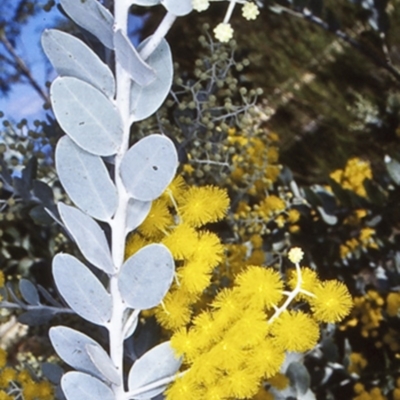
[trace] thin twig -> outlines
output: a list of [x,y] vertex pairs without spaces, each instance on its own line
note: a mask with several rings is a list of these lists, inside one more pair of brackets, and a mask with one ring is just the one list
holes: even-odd
[[378,66],[383,68],[389,72],[396,80],[400,82],[400,71],[396,68],[386,59],[379,58],[372,50],[366,47],[348,35],[344,32],[338,29],[333,31],[326,22],[312,14],[309,10],[305,9],[301,12],[295,11],[289,8],[280,5],[276,5],[280,10],[288,14],[302,19],[310,22],[328,31],[334,33],[338,37],[356,49],[361,53],[369,58],[373,62]]
[[4,46],[12,57],[14,61],[14,67],[21,72],[23,76],[27,78],[29,82],[46,103],[49,103],[49,97],[44,91],[32,75],[30,70],[27,66],[23,60],[16,52],[14,48],[10,42],[3,33],[0,37],[0,41]]

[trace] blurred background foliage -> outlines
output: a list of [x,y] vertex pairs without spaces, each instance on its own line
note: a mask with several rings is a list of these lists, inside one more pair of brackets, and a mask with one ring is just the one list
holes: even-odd
[[[318,399],[400,399],[400,335],[400,249],[399,245],[400,157],[400,0],[291,0],[274,2],[265,0],[258,19],[248,22],[235,14],[231,20],[236,40],[225,46],[212,42],[211,31],[224,16],[226,2],[217,2],[206,12],[179,19],[168,36],[177,66],[173,92],[157,115],[132,127],[132,141],[145,134],[160,130],[175,140],[181,159],[181,173],[191,185],[217,184],[228,189],[233,209],[226,221],[208,227],[220,236],[225,245],[226,261],[214,272],[214,287],[229,286],[234,274],[251,263],[272,265],[286,273],[287,265],[282,261],[290,246],[300,245],[306,253],[306,263],[324,279],[342,279],[356,299],[352,315],[337,329],[325,327],[320,346],[305,358],[312,387]],[[16,274],[27,276],[51,290],[50,264],[53,254],[72,245],[44,209],[58,215],[53,204],[64,196],[54,171],[51,152],[61,132],[48,111],[48,119],[30,124],[25,121],[11,123],[12,116],[5,116],[1,133],[0,250],[1,269],[12,279]],[[0,21],[1,34],[12,44],[19,33],[19,26],[42,7],[52,7],[52,2],[5,2],[0,7],[6,23]],[[152,32],[162,16],[162,7],[149,10],[132,6],[132,12],[146,17],[143,38]],[[14,60],[14,67],[0,70],[0,89],[6,92],[12,83],[21,78],[21,70]],[[161,334],[152,319],[140,328],[142,346],[151,346]],[[62,29],[72,29],[66,23]]]

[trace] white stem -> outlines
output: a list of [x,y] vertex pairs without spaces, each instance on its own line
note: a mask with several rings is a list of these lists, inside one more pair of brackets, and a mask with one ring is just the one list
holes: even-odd
[[133,391],[127,393],[125,399],[126,400],[130,399],[138,395],[146,392],[150,390],[155,389],[161,386],[165,386],[172,382],[178,378],[182,377],[187,371],[185,371],[178,374],[164,378],[147,385],[141,387],[140,389]]
[[[114,266],[114,273],[110,276],[109,288],[113,303],[113,309],[111,318],[108,325],[109,335],[110,356],[121,377],[119,385],[112,385],[116,400],[123,400],[126,396],[123,385],[124,380],[123,361],[123,347],[124,337],[123,333],[124,315],[126,310],[126,306],[121,296],[118,286],[118,279],[121,267],[124,261],[126,222],[127,207],[129,198],[122,181],[119,173],[121,162],[129,147],[130,124],[129,119],[130,108],[129,106],[131,81],[129,76],[121,66],[116,62],[116,86],[117,86],[115,102],[121,116],[123,123],[123,138],[121,147],[115,157],[115,183],[118,195],[118,205],[117,210],[110,224],[111,230],[111,248]],[[129,6],[125,0],[115,0],[114,7],[115,27],[123,32],[127,34],[128,14]]]
[[281,315],[281,313],[285,311],[293,300],[299,294],[301,290],[302,280],[302,276],[300,266],[298,262],[294,265],[296,266],[297,280],[296,286],[293,290],[288,296],[286,300],[282,306],[278,308],[272,316],[268,321],[269,325],[271,323],[277,318]]
[[160,24],[145,46],[140,52],[140,56],[145,60],[151,55],[153,51],[157,48],[161,41],[166,35],[176,19],[176,15],[169,12],[167,12]]
[[229,5],[223,21],[223,23],[229,23],[231,17],[236,4],[236,0],[230,0],[230,4]]

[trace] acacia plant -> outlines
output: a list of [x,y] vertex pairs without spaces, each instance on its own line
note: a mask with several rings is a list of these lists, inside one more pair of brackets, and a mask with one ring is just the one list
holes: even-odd
[[[42,305],[36,287],[27,280],[20,281],[19,290],[24,302],[15,295],[10,285],[4,292],[2,307],[26,309],[26,320],[61,313],[75,314],[100,327],[99,331],[105,334],[106,349],[93,338],[73,328],[62,325],[52,327],[49,334],[52,345],[60,358],[75,370],[67,372],[61,377],[61,389],[68,400],[120,400],[153,398],[163,392],[168,399],[242,399],[256,396],[261,383],[271,382],[280,372],[292,376],[291,386],[282,393],[275,389],[261,394],[278,398],[283,395],[304,399],[314,398],[305,377],[305,368],[298,362],[291,363],[294,353],[303,353],[315,348],[319,339],[319,323],[336,323],[349,313],[352,301],[345,286],[336,280],[321,282],[313,269],[300,267],[303,251],[294,247],[288,254],[296,269],[285,274],[261,262],[231,271],[229,288],[222,285],[207,292],[212,283],[214,269],[224,258],[223,242],[216,234],[206,230],[206,224],[220,221],[226,215],[229,204],[228,191],[217,187],[187,187],[181,175],[175,178],[178,167],[178,154],[173,141],[161,133],[151,133],[130,146],[132,124],[142,121],[158,111],[171,89],[173,78],[172,52],[164,37],[177,17],[208,8],[209,0],[114,0],[114,15],[97,0],[59,0],[63,10],[79,26],[93,35],[104,47],[104,62],[88,45],[69,34],[56,30],[44,31],[42,41],[44,50],[59,75],[50,86],[50,98],[55,117],[66,135],[60,138],[55,148],[55,161],[58,178],[74,206],[60,202],[46,211],[65,228],[80,250],[83,261],[72,255],[60,253],[53,258],[52,273],[61,299],[56,299],[41,288],[41,295],[52,305]],[[146,316],[154,315],[171,340],[156,345],[129,365],[126,359],[124,342],[134,334],[142,311]],[[154,33],[135,48],[126,31],[130,5],[148,6],[165,6],[166,14]],[[224,20],[213,31],[220,42],[230,41],[233,33],[229,21],[236,3],[241,3],[243,16],[253,20],[259,12],[255,2],[230,0]],[[265,214],[277,215],[279,199],[268,196],[276,206]],[[9,293],[15,302],[7,302]]]

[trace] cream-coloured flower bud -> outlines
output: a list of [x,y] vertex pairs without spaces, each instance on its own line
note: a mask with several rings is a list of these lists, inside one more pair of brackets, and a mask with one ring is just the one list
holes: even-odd
[[217,39],[222,43],[227,42],[233,37],[233,29],[229,23],[220,23],[213,31],[216,38]]
[[303,258],[304,253],[301,248],[297,247],[295,247],[289,250],[288,256],[289,260],[295,264],[300,263],[300,262]]
[[259,14],[259,10],[256,4],[251,2],[247,2],[243,5],[242,10],[242,15],[245,19],[250,20],[255,20],[256,18]]
[[209,5],[209,0],[192,0],[192,3],[193,9],[199,12],[203,11],[207,9],[208,9]]

